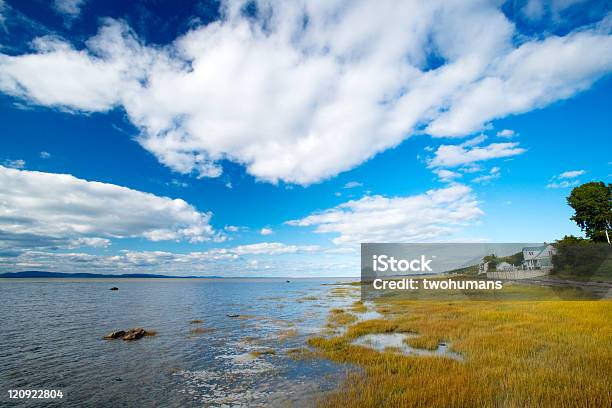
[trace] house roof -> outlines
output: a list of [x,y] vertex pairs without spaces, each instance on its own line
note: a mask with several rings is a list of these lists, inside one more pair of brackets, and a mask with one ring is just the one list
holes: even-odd
[[525,247],[521,250],[523,250],[523,252],[528,251],[536,252],[540,252],[544,250],[545,250],[546,246],[538,246],[536,247]]

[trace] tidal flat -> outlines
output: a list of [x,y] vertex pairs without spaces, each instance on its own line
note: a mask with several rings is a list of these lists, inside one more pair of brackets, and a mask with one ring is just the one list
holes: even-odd
[[[510,292],[517,299],[539,297],[545,299],[536,301],[507,299],[486,301],[470,299],[456,300],[416,300],[395,296],[377,299],[371,306],[383,317],[367,320],[353,320],[332,309],[329,321],[345,323],[337,335],[311,337],[307,343],[331,361],[360,367],[361,371],[351,373],[338,389],[319,400],[319,406],[330,407],[606,407],[612,406],[612,303],[610,299],[592,300],[561,300],[550,297],[547,288],[515,285]],[[353,310],[363,311],[363,301],[353,305]]]
[[[398,295],[373,299],[362,298],[359,285],[343,280],[210,280],[124,280],[111,283],[121,289],[109,292],[107,280],[30,280],[0,281],[0,295],[7,302],[0,311],[5,335],[0,340],[1,389],[44,388],[63,389],[64,400],[50,402],[50,406],[98,406],[102,405],[192,407],[241,406],[402,407],[467,407],[612,406],[611,300],[534,300],[546,290],[533,286],[512,286],[509,292],[513,297],[500,300],[448,299],[408,299]],[[144,326],[157,334],[131,342],[104,340],[103,336],[113,330]]]

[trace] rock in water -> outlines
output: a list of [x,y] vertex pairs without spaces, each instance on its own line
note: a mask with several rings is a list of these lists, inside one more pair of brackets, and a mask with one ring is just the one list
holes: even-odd
[[140,339],[145,336],[154,336],[156,333],[153,331],[147,331],[142,328],[134,328],[126,331],[121,330],[110,333],[103,338],[106,339],[121,339],[127,341],[131,341]]
[[123,340],[128,341],[137,340],[145,336],[147,333],[144,329],[140,328],[136,328],[128,330],[122,338]]
[[117,287],[112,287],[108,290],[115,291],[120,289]]
[[116,339],[123,338],[123,337],[126,333],[125,331],[121,330],[117,331],[115,331],[110,333],[103,338],[108,339]]

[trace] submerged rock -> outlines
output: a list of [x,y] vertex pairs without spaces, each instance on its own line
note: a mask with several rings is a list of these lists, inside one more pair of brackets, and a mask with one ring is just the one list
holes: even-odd
[[148,336],[152,336],[156,333],[152,331],[147,331],[142,328],[134,328],[126,331],[121,330],[110,333],[103,338],[108,339],[121,339],[125,341],[130,341],[137,340],[143,337]]
[[120,289],[117,287],[112,287],[108,290],[115,291]]

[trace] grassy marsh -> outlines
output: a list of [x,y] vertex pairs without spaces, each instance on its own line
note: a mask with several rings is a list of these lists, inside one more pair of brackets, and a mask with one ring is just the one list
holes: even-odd
[[[586,300],[572,301],[551,300],[537,301],[410,300],[399,297],[381,301],[376,309],[384,313],[386,318],[356,322],[344,322],[349,327],[340,337],[313,337],[307,342],[324,356],[337,362],[354,364],[363,369],[363,374],[352,374],[341,388],[320,402],[321,406],[369,407],[538,407],[542,406],[569,407],[612,406],[612,304],[610,300],[590,301]],[[413,332],[419,336],[405,339],[410,346],[426,349],[435,349],[439,342],[450,342],[450,349],[460,354],[465,361],[457,361],[443,357],[403,356],[391,350],[381,352],[350,344],[352,340],[367,333]],[[341,309],[332,309],[329,321],[343,320],[348,313]],[[532,292],[538,288],[516,286],[513,290]]]

